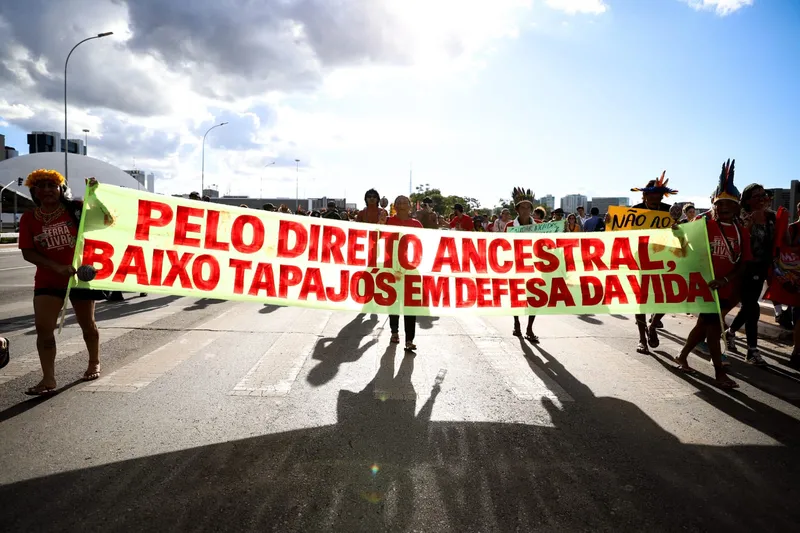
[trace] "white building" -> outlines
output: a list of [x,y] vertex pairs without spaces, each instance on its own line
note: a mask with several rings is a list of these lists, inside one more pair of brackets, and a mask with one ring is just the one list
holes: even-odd
[[550,213],[555,207],[555,197],[552,195],[546,195],[541,197],[539,201],[541,205],[545,206]]
[[[586,207],[588,198],[584,195],[576,194],[571,194],[562,197],[560,202],[560,206],[566,214],[572,213],[576,213],[578,207]],[[587,211],[588,214],[588,208]]]
[[154,186],[155,178],[155,174],[151,172],[147,176],[147,191],[151,193],[155,193],[155,184]]

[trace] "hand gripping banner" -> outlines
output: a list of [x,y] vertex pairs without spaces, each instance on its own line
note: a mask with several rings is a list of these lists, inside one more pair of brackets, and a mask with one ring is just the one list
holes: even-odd
[[74,267],[93,266],[97,273],[91,281],[74,281],[72,286],[103,290],[164,293],[175,295],[247,301],[333,310],[418,315],[630,314],[652,312],[700,313],[717,311],[716,296],[706,285],[712,277],[705,221],[682,225],[679,230],[618,231],[606,233],[514,233],[456,232],[347,222],[268,212],[158,195],[102,184],[87,190]]

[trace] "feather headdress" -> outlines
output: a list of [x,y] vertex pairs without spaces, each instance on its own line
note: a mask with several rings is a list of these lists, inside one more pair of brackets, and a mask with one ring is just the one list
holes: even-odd
[[663,171],[661,177],[655,180],[650,180],[644,188],[632,188],[631,192],[642,192],[643,194],[654,193],[662,194],[666,197],[679,192],[668,187],[669,178],[665,178],[666,171]]
[[734,183],[734,172],[735,160],[728,159],[726,163],[723,163],[718,185],[713,194],[712,198],[712,202],[715,203],[720,200],[731,200],[740,203],[741,199],[741,195]]
[[528,202],[533,208],[533,203],[535,200],[535,195],[530,189],[526,189],[519,187],[515,187],[512,191],[512,198],[515,206],[519,206],[521,203]]
[[66,184],[65,178],[56,170],[39,169],[32,172],[28,175],[24,185],[29,188],[34,187],[40,182],[47,181],[55,182],[59,186]]

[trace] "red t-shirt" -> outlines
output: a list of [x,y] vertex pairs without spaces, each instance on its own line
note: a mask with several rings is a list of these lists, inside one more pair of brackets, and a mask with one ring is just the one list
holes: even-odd
[[[748,261],[752,260],[749,231],[740,225],[728,224],[715,221],[709,217],[706,221],[710,249],[715,278],[719,279],[729,276],[740,261]],[[733,295],[733,286],[730,282],[719,290],[719,297],[723,300],[730,299]]]
[[411,227],[422,228],[424,227],[418,220],[411,218],[402,220],[395,216],[387,218],[386,225]]
[[[18,248],[22,250],[31,249],[59,264],[71,265],[73,260],[78,227],[66,209],[61,216],[47,224],[37,218],[34,209],[23,214],[20,220]],[[34,288],[66,289],[69,282],[69,277],[60,276],[54,271],[44,266],[37,266],[37,270],[35,275]]]
[[474,224],[472,218],[466,214],[462,214],[461,216],[454,217],[450,222],[450,229],[460,229],[466,231],[474,231]]
[[357,222],[373,223],[375,224],[379,222],[381,212],[386,212],[383,208],[378,207],[372,208],[366,207],[360,211],[357,216]]

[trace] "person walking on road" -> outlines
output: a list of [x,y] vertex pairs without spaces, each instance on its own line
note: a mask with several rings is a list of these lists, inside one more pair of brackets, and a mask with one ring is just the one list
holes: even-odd
[[[529,190],[525,190],[521,188],[514,188],[512,192],[512,198],[515,203],[515,207],[518,217],[506,225],[505,231],[508,232],[509,228],[531,225],[537,223],[532,216],[533,209],[534,194]],[[535,344],[539,344],[539,338],[533,333],[533,326],[536,316],[534,315],[528,315],[528,321],[525,335],[525,339]],[[514,328],[512,334],[518,337],[522,337],[521,326],[519,317],[515,315],[513,318],[514,322]]]
[[[19,245],[24,259],[37,267],[34,283],[34,313],[37,338],[36,342],[43,374],[42,380],[36,385],[26,390],[25,394],[37,396],[55,393],[57,385],[55,375],[56,341],[54,334],[59,314],[62,308],[70,279],[76,272],[72,265],[78,231],[79,218],[82,202],[71,201],[64,177],[57,170],[42,170],[33,171],[27,178],[25,185],[30,188],[30,192],[36,208],[23,214],[20,224]],[[87,381],[97,379],[100,375],[99,346],[99,334],[95,319],[95,300],[102,299],[102,292],[75,288],[70,291],[70,299],[89,354],[89,364],[82,378]],[[98,184],[92,177],[86,187],[93,187]]]
[[[408,197],[401,195],[396,198],[394,203],[395,215],[390,217],[386,218],[385,224],[389,226],[400,226],[418,228],[422,229],[423,225],[417,220],[410,216],[411,210],[411,202]],[[411,352],[416,351],[416,345],[414,344],[416,325],[416,315],[404,315],[405,350]],[[390,315],[391,343],[399,343],[399,315]]]

